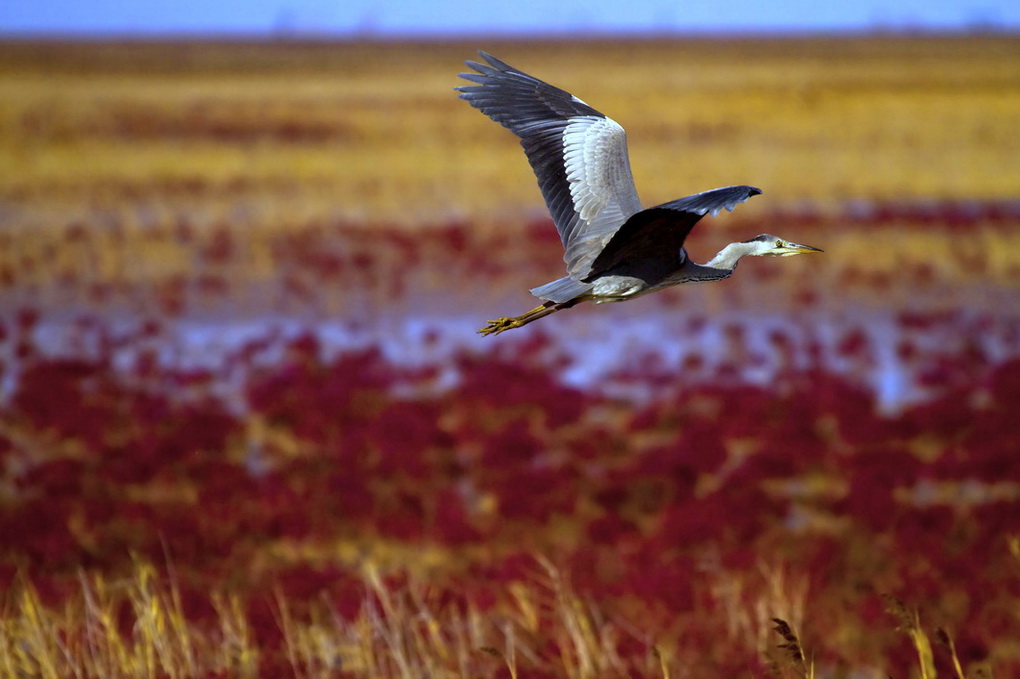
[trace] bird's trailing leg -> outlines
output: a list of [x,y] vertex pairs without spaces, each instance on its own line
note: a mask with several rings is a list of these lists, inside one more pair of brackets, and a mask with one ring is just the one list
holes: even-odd
[[558,303],[547,301],[542,305],[516,317],[503,317],[487,322],[486,326],[476,332],[483,335],[497,334],[509,329],[521,327],[525,325],[562,309],[570,308],[574,304],[570,302]]

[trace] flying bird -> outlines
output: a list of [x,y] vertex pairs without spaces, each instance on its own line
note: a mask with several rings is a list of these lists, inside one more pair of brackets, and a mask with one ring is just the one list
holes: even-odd
[[631,173],[624,128],[577,97],[513,67],[480,50],[484,63],[466,61],[475,72],[459,76],[475,84],[456,87],[460,97],[519,137],[563,244],[567,276],[530,290],[543,304],[523,314],[490,321],[477,332],[486,336],[521,326],[589,300],[597,304],[629,300],[672,285],[721,280],[729,277],[743,256],[787,257],[821,250],[767,234],[729,244],[704,265],[691,261],[683,243],[695,224],[706,214],[716,215],[723,208],[729,211],[762,190],[744,185],[713,189],[642,210]]

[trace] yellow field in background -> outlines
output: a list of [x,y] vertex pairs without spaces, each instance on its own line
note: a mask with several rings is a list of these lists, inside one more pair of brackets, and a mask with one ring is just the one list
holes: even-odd
[[273,223],[326,215],[415,224],[541,206],[531,173],[513,137],[454,96],[462,61],[480,47],[569,90],[621,122],[628,130],[635,177],[646,205],[719,185],[749,183],[763,187],[767,196],[746,208],[766,211],[810,201],[824,208],[854,198],[1004,199],[1020,196],[1020,44],[1009,38],[892,38],[710,41],[704,40],[509,43],[480,40],[469,43],[231,44],[0,45],[0,198],[19,207],[54,209],[122,204],[125,196],[172,202],[183,193],[190,204],[231,210],[239,200]]
[[[924,205],[1017,200],[1020,190],[1020,43],[1008,37],[901,37],[798,39],[401,43],[0,43],[0,287],[7,303],[42,302],[56,286],[65,292],[51,299],[58,306],[88,295],[101,301],[110,290],[179,289],[183,281],[201,280],[263,298],[257,287],[297,276],[308,289],[321,288],[314,271],[295,267],[280,251],[280,237],[307,239],[314,251],[352,225],[400,230],[458,225],[477,238],[502,238],[548,218],[530,169],[514,137],[459,99],[454,92],[464,61],[481,48],[574,93],[627,126],[635,179],[646,206],[721,185],[745,183],[763,187],[765,194],[693,235],[691,253],[702,260],[728,240],[769,231],[827,249],[824,271],[836,288],[891,272],[952,283],[1017,280],[1020,275],[1020,234],[1009,228],[970,228],[966,238],[945,229],[901,229],[886,220],[878,248],[872,231],[843,227],[844,209],[858,203]],[[560,272],[554,251],[538,272],[496,261],[523,257],[496,243],[478,246],[493,260],[486,266],[528,279],[502,281],[521,289]],[[807,211],[824,217],[790,228],[780,215]],[[390,257],[391,245],[377,244],[369,256]],[[784,268],[794,279],[804,274],[799,265]]]

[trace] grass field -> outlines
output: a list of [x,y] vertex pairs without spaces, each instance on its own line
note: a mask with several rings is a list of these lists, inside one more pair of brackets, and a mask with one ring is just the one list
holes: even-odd
[[[1020,314],[1014,302],[1020,282],[1020,47],[1014,37],[426,43],[0,43],[0,530],[0,674],[12,676],[572,677],[1010,677],[1020,672],[1020,426]],[[826,249],[819,257],[747,262],[729,282],[657,294],[630,304],[573,310],[494,339],[472,336],[485,319],[530,308],[526,289],[561,275],[561,252],[520,148],[510,135],[456,99],[457,73],[479,47],[573,92],[627,126],[635,178],[646,205],[720,185],[758,184],[765,194],[695,229],[688,246],[701,261],[727,242],[766,231]]]

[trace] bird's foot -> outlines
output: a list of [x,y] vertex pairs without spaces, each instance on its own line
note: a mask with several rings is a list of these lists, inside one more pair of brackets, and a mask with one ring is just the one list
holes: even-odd
[[506,330],[521,327],[531,322],[556,311],[560,306],[548,302],[517,317],[501,317],[495,320],[488,321],[486,326],[476,332],[484,336],[492,334],[497,334]]
[[497,319],[488,321],[486,325],[477,331],[481,335],[486,336],[493,334],[498,334],[503,331],[522,326],[524,323],[521,317],[501,317]]

